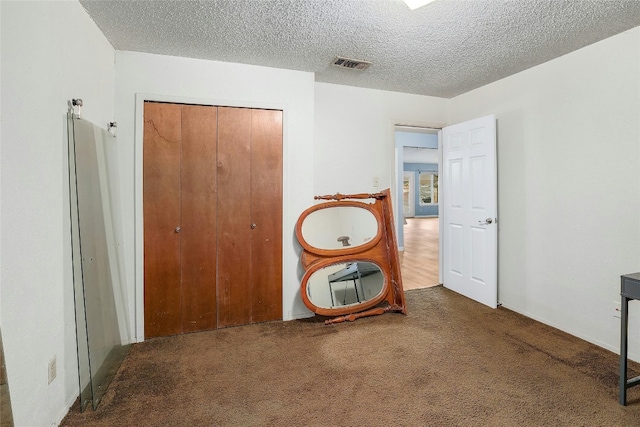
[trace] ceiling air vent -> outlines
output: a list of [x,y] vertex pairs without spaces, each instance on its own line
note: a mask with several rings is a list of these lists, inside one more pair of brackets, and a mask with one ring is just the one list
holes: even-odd
[[346,58],[340,57],[335,57],[333,61],[332,60],[332,65],[343,68],[351,69],[355,70],[359,70],[361,71],[367,69],[371,64],[371,62],[365,61]]

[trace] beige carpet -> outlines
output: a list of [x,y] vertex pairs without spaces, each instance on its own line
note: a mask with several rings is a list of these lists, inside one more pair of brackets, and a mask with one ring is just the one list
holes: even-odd
[[[80,413],[76,404],[61,425],[67,426],[410,426],[640,426],[640,386],[629,390],[629,406],[618,405],[618,355],[504,309],[492,310],[440,287],[406,291],[408,316],[395,313],[329,326],[322,325],[322,318],[260,324],[152,340],[134,345],[96,412]],[[630,375],[640,375],[638,364],[632,364]]]

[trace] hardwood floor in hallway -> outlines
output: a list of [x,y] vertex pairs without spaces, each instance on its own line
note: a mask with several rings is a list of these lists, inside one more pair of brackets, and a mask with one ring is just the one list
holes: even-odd
[[434,218],[406,218],[407,223],[404,226],[404,251],[399,253],[403,285],[405,290],[435,286],[439,284],[439,273],[438,269],[439,251],[438,245],[439,237],[439,230],[438,217]]

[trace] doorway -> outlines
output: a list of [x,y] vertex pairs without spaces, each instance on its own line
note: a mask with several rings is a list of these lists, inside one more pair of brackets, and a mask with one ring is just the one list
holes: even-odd
[[403,280],[405,290],[434,286],[440,284],[440,258],[438,178],[440,161],[438,129],[408,126],[396,126],[394,132],[397,157],[395,169],[398,185],[395,211],[398,218],[398,239]]

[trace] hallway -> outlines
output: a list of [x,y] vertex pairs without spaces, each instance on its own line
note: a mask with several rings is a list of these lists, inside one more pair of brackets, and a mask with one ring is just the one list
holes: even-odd
[[428,218],[406,218],[407,223],[404,226],[404,252],[399,252],[403,284],[405,290],[434,286],[439,284],[438,269],[439,255],[438,251],[439,231],[438,217]]

